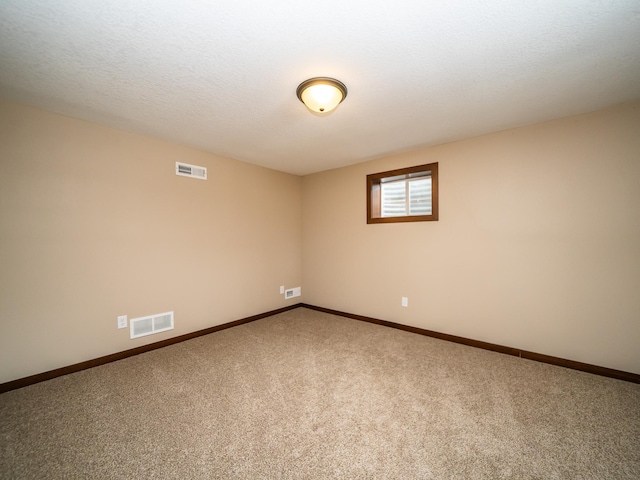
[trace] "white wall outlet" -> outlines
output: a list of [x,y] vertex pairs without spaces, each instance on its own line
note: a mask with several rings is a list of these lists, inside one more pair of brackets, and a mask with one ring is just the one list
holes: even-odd
[[301,295],[301,287],[296,287],[291,289],[285,290],[284,295],[285,295],[285,299],[296,297]]
[[408,298],[406,297],[402,297],[401,302],[402,307],[408,307]]
[[282,286],[280,286],[280,294],[284,294],[285,293],[285,289],[284,285]]
[[127,316],[125,315],[121,316],[119,316],[117,317],[117,321],[118,329],[122,329],[127,328]]

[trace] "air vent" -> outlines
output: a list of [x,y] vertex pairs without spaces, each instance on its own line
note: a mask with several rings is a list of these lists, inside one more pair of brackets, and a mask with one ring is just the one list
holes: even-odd
[[168,312],[164,313],[132,319],[130,321],[130,337],[131,339],[174,329],[174,312]]
[[190,177],[205,180],[207,179],[207,167],[196,166],[178,162],[176,162],[176,175]]
[[301,287],[296,287],[294,288],[285,290],[284,295],[285,293],[285,299],[296,297],[301,295]]

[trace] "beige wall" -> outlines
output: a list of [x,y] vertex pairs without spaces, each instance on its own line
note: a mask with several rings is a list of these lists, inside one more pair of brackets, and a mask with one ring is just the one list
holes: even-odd
[[[0,100],[0,383],[105,355],[289,305],[279,293],[279,285],[298,286],[301,281],[301,178],[230,160],[185,147],[76,120]],[[129,318],[175,310],[175,330],[130,341],[127,330],[116,329],[116,316],[127,314]],[[175,176],[175,160],[208,167],[209,180],[204,181]]]
[[[434,147],[303,177],[303,281],[306,303],[640,374],[640,103],[587,114]],[[430,162],[439,162],[440,222],[366,225],[365,178],[367,174]],[[409,297],[409,308],[401,308],[401,295]]]
[[[438,146],[301,178],[215,156],[182,146],[0,101],[0,383],[105,355],[285,306],[299,301],[640,374],[640,120],[640,103]],[[366,225],[365,174],[429,162],[440,162],[440,222]],[[176,330],[130,341],[127,330],[116,330],[116,315],[140,316],[175,310]],[[174,176],[175,160],[208,167],[208,182]],[[287,302],[277,291],[280,285],[303,286],[304,297]],[[409,296],[409,308],[400,307],[400,296]]]

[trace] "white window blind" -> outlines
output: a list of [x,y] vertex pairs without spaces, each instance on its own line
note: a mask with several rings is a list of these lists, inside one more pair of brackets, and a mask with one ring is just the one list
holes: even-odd
[[416,178],[412,178],[383,182],[381,184],[381,217],[394,217],[412,215],[432,215],[432,181],[431,176],[423,176]]

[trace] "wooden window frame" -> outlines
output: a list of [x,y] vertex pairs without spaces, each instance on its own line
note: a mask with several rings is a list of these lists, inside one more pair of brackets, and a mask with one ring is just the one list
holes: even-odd
[[[438,201],[438,163],[426,164],[383,172],[367,175],[367,224],[438,221],[439,202]],[[411,215],[388,217],[381,217],[381,184],[383,179],[391,177],[404,177],[408,179],[425,172],[429,172],[432,180],[432,213],[429,215]]]

